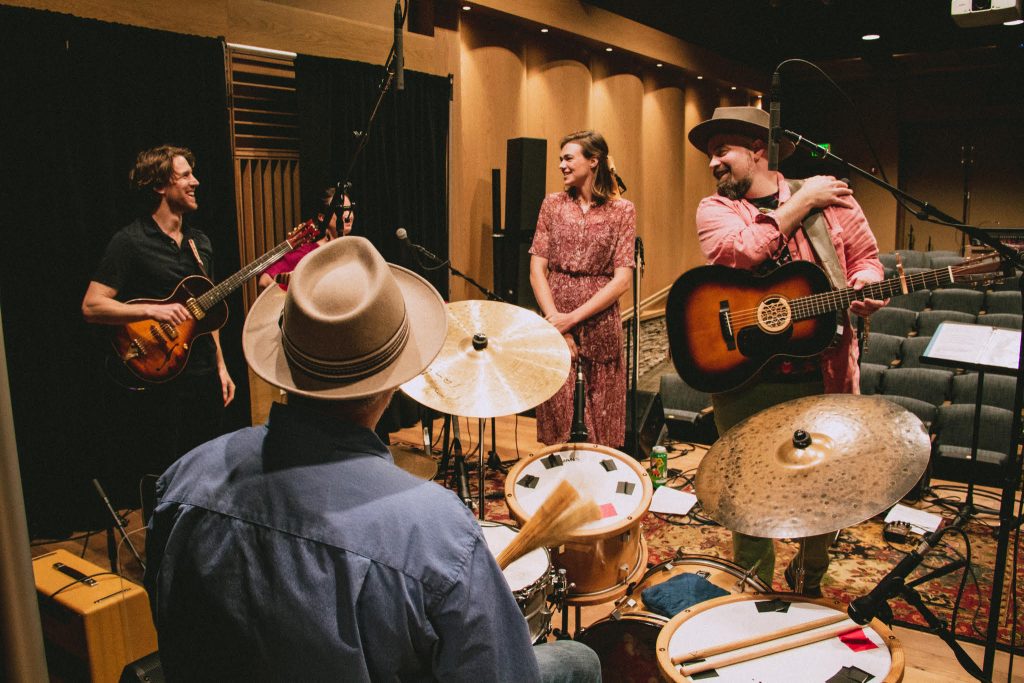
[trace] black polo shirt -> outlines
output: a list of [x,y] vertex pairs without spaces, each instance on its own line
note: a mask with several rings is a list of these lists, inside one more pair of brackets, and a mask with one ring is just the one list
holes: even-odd
[[[203,275],[188,241],[193,240],[209,277],[213,278],[213,250],[209,238],[199,229],[184,224],[181,247],[157,226],[151,216],[144,216],[119,230],[111,239],[92,280],[117,290],[116,299],[122,302],[140,298],[161,300],[169,297],[180,281],[189,275]],[[209,371],[217,366],[215,348],[211,335],[203,335],[194,341],[188,364],[183,372],[191,374]]]

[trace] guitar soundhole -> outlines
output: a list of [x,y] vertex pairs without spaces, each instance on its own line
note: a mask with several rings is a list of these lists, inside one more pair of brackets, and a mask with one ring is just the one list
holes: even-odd
[[774,295],[763,299],[757,307],[758,326],[765,332],[775,334],[784,331],[791,325],[792,313],[788,300],[778,295]]

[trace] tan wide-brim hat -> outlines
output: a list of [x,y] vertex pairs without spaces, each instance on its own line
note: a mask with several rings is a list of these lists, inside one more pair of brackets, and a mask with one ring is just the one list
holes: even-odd
[[439,293],[425,279],[401,267],[386,263],[370,242],[361,237],[350,236],[331,241],[306,255],[293,273],[286,293],[277,286],[268,287],[252,306],[244,325],[242,342],[246,360],[257,375],[273,385],[294,394],[333,400],[359,398],[394,388],[419,375],[441,350],[447,331],[446,307]]
[[[704,154],[708,154],[708,144],[712,137],[721,134],[737,134],[768,141],[770,117],[768,112],[757,107],[743,106],[735,107],[719,107],[715,109],[712,118],[693,127],[688,134],[689,141]],[[781,138],[779,142],[779,159],[785,159],[795,152],[795,144],[787,138]]]

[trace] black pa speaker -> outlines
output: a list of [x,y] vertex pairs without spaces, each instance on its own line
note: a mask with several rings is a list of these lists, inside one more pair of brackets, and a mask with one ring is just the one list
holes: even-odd
[[659,445],[665,437],[667,431],[660,393],[637,391],[637,414],[641,417],[638,423],[639,429],[639,437],[638,450],[634,452],[633,424],[632,415],[632,398],[628,393],[626,399],[626,436],[624,450],[638,460],[648,458],[651,450],[655,445]]
[[509,302],[534,310],[538,308],[529,281],[529,250],[533,237],[540,208],[545,195],[546,140],[533,138],[514,138],[507,141],[506,176],[506,191],[504,233],[505,245],[501,261],[495,263],[495,269],[501,268],[504,272],[500,278]]

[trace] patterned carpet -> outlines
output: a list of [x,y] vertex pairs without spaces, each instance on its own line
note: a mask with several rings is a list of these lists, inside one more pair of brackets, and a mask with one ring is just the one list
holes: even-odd
[[[832,562],[823,586],[825,597],[838,599],[845,604],[871,590],[915,545],[894,545],[882,538],[882,515],[842,531],[832,550]],[[958,638],[984,643],[989,614],[989,601],[996,545],[993,516],[983,516],[971,522],[966,529],[974,572],[968,579],[960,604],[956,626]],[[649,548],[649,565],[670,559],[680,548],[684,553],[706,555],[731,559],[730,533],[716,524],[688,517],[670,517],[648,513],[643,520],[643,532]],[[925,603],[941,620],[950,621],[963,571],[959,571],[931,580],[916,588]],[[943,541],[910,576],[912,580],[965,554],[967,549],[963,536],[946,534]],[[488,470],[486,485],[487,498],[486,517],[490,520],[509,523],[510,519],[504,499],[504,473]],[[1011,637],[1012,589],[1010,583],[1013,566],[1011,561],[1007,567],[1002,614],[998,635],[999,643],[1008,647]],[[897,624],[920,628],[926,626],[923,617],[900,597],[889,601]],[[796,543],[785,540],[776,542],[777,561],[774,585],[776,590],[786,590],[782,572],[796,551]],[[684,445],[669,443],[671,467],[691,476],[699,460],[683,459]],[[1016,641],[1020,652],[1024,653],[1024,610],[1023,606],[1018,609]],[[1017,577],[1017,596],[1024,585],[1024,551],[1018,550]],[[682,488],[688,481],[684,476],[677,476],[669,485]],[[919,502],[919,507],[938,513],[944,510]],[[993,501],[979,500],[979,504],[997,505]],[[475,487],[475,472],[470,480]]]

